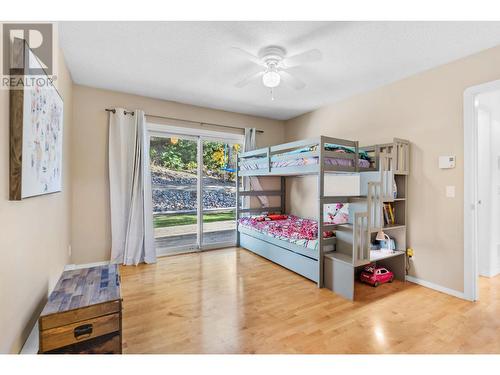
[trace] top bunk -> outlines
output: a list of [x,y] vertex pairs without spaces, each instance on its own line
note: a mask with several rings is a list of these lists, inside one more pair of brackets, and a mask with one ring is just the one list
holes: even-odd
[[357,141],[347,140],[323,136],[296,141],[258,149],[239,154],[237,167],[239,176],[279,176],[330,173],[355,173],[378,170],[378,148],[372,147],[360,148]]

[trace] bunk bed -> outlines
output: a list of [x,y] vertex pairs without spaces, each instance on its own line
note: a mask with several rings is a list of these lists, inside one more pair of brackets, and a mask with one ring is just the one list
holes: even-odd
[[[332,286],[333,278],[331,270],[325,270],[324,262],[337,267],[336,278],[352,274],[355,268],[371,262],[370,240],[373,233],[383,227],[382,203],[393,199],[394,173],[408,174],[409,141],[396,139],[390,144],[360,147],[357,141],[322,136],[263,148],[238,154],[236,173],[238,182],[236,195],[237,244],[317,283],[319,287],[325,286],[325,273],[327,278],[327,287],[347,297],[352,299],[349,284]],[[317,175],[317,215],[314,219],[302,218],[285,214],[285,189],[286,176]],[[325,175],[360,175],[360,191],[351,196],[325,195]],[[280,177],[280,190],[241,190],[240,177],[265,177],[269,176]],[[349,222],[335,223],[324,217],[324,204],[349,203]],[[280,196],[280,205],[267,207],[241,207],[241,198],[253,196]],[[351,269],[342,269],[347,264]]]
[[240,176],[280,176],[347,172],[356,173],[360,171],[373,171],[378,169],[376,149],[359,149],[358,142],[328,137],[319,137],[253,150],[240,155],[238,168]]

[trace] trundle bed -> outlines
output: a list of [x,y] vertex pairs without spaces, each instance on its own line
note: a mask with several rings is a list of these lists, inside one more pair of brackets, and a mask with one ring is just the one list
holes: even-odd
[[[240,239],[240,245],[262,256],[286,267],[307,278],[317,282],[319,273],[317,264],[319,257],[319,242],[317,238],[318,225],[316,221],[309,219],[301,218],[291,215],[282,215],[286,218],[275,220],[266,220],[270,216],[260,215],[262,216],[245,217],[238,219],[238,228]],[[332,231],[324,234],[325,239],[334,240]]]

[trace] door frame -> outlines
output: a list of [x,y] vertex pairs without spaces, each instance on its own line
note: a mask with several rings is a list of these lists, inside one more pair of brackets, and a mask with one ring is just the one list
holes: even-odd
[[496,80],[490,82],[470,87],[464,91],[464,188],[464,288],[464,298],[471,301],[475,301],[479,299],[479,294],[478,279],[479,275],[478,264],[478,238],[477,234],[478,226],[478,137],[477,111],[475,100],[477,95],[500,90],[500,80]]
[[[162,124],[151,122],[147,122],[146,126],[147,132],[147,139],[145,152],[149,155],[150,138],[155,136],[162,137],[166,137],[176,135],[197,141],[197,162],[199,166],[203,165],[203,141],[207,140],[211,141],[230,142],[243,144],[244,140],[244,135],[235,133],[227,133],[205,129],[186,127],[181,127],[169,124]],[[235,244],[231,242],[206,245],[203,245],[203,206],[201,201],[203,188],[203,175],[202,168],[198,168],[197,183],[197,248],[193,249],[191,245],[175,248],[171,255],[182,253],[202,251],[225,247],[234,246]],[[152,196],[146,198],[152,200]]]

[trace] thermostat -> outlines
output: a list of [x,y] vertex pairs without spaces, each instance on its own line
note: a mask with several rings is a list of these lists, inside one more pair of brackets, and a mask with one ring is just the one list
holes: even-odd
[[455,167],[455,156],[440,156],[439,159],[439,168],[442,169],[450,169]]

